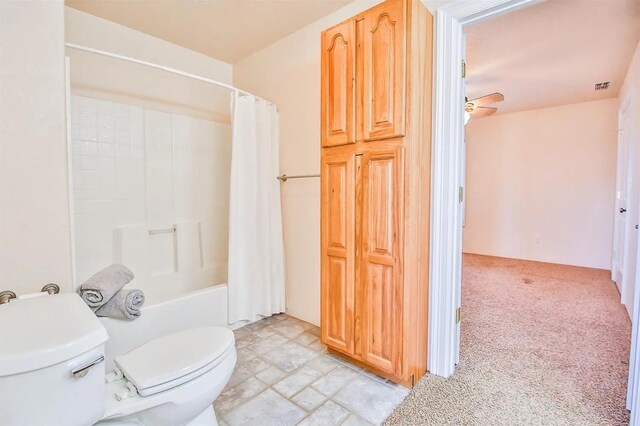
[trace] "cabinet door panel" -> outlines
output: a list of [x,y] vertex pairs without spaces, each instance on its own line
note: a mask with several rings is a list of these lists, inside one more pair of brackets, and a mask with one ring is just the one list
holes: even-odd
[[352,353],[354,344],[353,329],[355,287],[354,286],[355,249],[354,232],[354,193],[355,187],[354,154],[345,155],[329,155],[323,158],[321,181],[321,317],[322,341],[327,345],[347,353]]
[[366,362],[390,373],[399,372],[400,346],[402,337],[401,326],[402,298],[402,276],[400,263],[401,255],[401,234],[400,223],[402,195],[402,148],[390,148],[389,150],[366,153],[362,155],[362,232],[360,268],[361,272],[361,279],[356,306],[363,325],[359,328],[362,357]]
[[404,135],[404,82],[405,36],[403,4],[402,0],[390,0],[366,12],[364,16],[364,30],[362,46],[364,63],[363,90],[364,101],[363,106],[363,132],[364,140],[384,139]]
[[332,146],[355,143],[354,128],[354,94],[355,40],[354,31],[355,21],[349,20],[324,32],[322,36],[322,52],[321,56],[322,66],[321,71],[322,75],[321,84],[321,120],[322,146]]

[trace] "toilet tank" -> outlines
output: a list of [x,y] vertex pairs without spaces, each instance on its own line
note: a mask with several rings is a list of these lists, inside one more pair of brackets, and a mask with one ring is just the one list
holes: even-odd
[[93,312],[76,293],[36,296],[0,305],[0,425],[90,425],[100,420],[104,414],[106,392],[104,358],[105,343],[108,338],[107,332]]

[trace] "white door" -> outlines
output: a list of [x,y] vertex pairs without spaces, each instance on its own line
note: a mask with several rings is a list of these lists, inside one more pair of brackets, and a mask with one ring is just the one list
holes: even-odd
[[[631,169],[628,129],[629,119],[629,103],[627,103],[620,112],[619,118],[618,141],[618,148],[616,190],[615,216],[614,229],[614,241],[612,261],[612,279],[615,281],[622,298],[623,304],[625,301],[624,281],[625,259],[628,229],[627,218],[628,217],[627,210],[628,206],[627,201],[630,180],[629,176]],[[625,125],[628,127],[625,131]]]

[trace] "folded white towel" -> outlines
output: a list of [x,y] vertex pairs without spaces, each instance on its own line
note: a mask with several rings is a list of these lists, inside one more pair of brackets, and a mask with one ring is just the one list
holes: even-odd
[[134,274],[129,269],[122,265],[116,264],[112,264],[92,276],[83,284],[77,290],[82,298],[94,311],[102,306],[106,303],[119,291],[134,278]]

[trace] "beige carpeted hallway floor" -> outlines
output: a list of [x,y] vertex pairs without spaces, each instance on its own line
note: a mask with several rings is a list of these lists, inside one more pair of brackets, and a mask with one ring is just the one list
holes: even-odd
[[461,360],[455,375],[448,379],[425,376],[385,423],[392,425],[618,425],[630,423],[625,403],[630,337],[630,321],[607,271],[473,255],[464,255],[461,339]]

